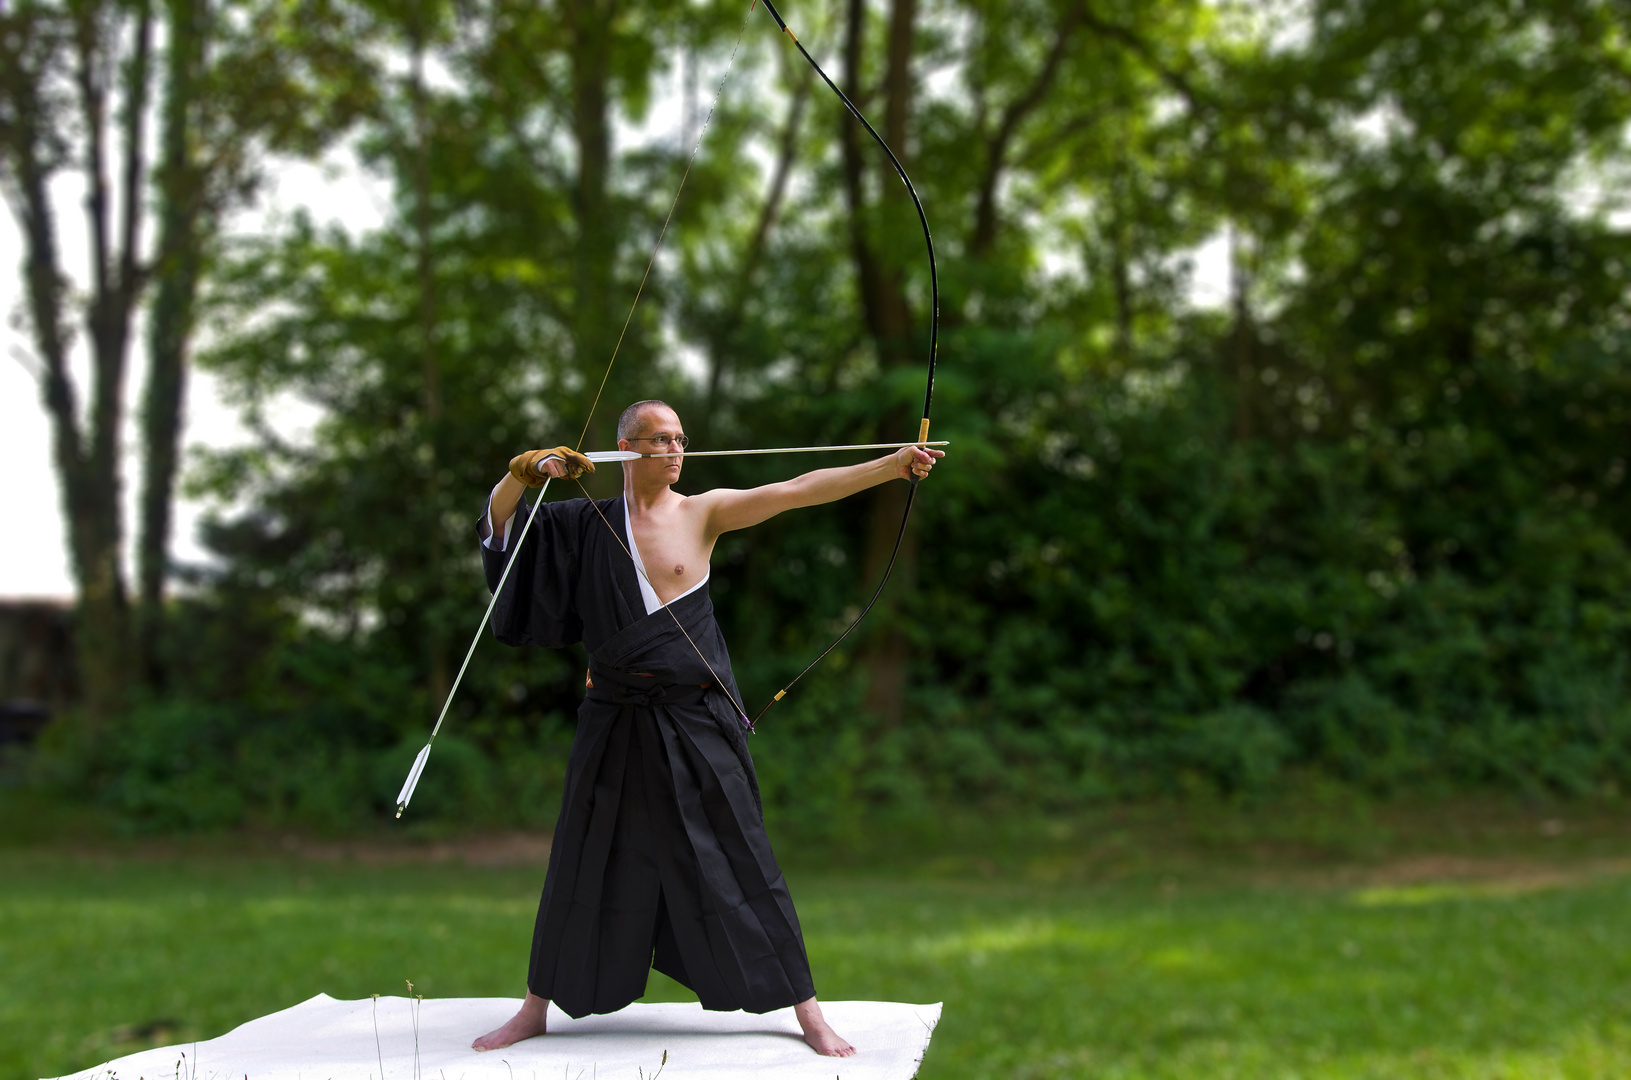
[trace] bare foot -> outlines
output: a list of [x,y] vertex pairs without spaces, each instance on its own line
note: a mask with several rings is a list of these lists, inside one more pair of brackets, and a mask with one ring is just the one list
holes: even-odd
[[517,1042],[546,1033],[547,1011],[548,1001],[529,993],[517,1013],[502,1026],[474,1040],[471,1046],[478,1051],[485,1051],[507,1047]]
[[857,1052],[853,1046],[841,1037],[826,1023],[816,999],[813,997],[795,1006],[795,1014],[800,1024],[805,1040],[810,1047],[823,1056],[842,1057],[854,1056]]

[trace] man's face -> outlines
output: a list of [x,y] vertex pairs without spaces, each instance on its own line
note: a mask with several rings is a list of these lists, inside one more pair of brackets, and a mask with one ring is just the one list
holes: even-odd
[[683,450],[678,441],[685,433],[677,414],[672,409],[661,406],[649,406],[641,411],[637,425],[629,438],[619,440],[619,449],[635,451],[644,454],[663,454],[663,457],[645,458],[626,463],[634,479],[657,479],[666,484],[672,484],[678,480],[681,470]]

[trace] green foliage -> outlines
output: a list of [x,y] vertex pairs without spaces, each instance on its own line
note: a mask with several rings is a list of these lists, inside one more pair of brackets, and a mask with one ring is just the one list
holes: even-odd
[[[1297,13],[1194,2],[1059,4],[960,4],[919,14],[905,154],[941,243],[942,332],[934,430],[955,445],[924,490],[886,610],[769,714],[754,744],[767,798],[839,836],[880,807],[909,816],[950,801],[1053,805],[1178,792],[1253,800],[1310,774],[1378,790],[1469,785],[1609,796],[1631,783],[1631,688],[1626,685],[1631,516],[1621,435],[1631,414],[1628,232],[1582,194],[1624,173],[1631,61],[1608,4],[1519,0],[1467,11],[1426,0],[1334,0]],[[927,285],[910,208],[866,172],[853,196],[836,109],[752,19],[653,274],[643,275],[690,145],[610,139],[615,123],[650,120],[659,81],[690,62],[717,72],[735,45],[735,10],[657,5],[596,23],[583,4],[544,9],[480,4],[368,33],[421,44],[454,78],[383,80],[362,151],[398,192],[387,227],[355,235],[298,218],[223,250],[213,278],[214,346],[203,360],[241,400],[259,442],[194,462],[193,487],[244,509],[217,516],[208,538],[223,560],[186,611],[170,700],[145,707],[102,759],[108,799],[149,822],[192,827],[266,814],[334,823],[382,811],[445,690],[484,600],[471,526],[510,455],[575,437],[603,446],[620,403],[656,395],[676,403],[698,445],[768,445],[897,437],[917,406]],[[805,665],[867,593],[891,503],[860,496],[721,539],[712,588],[751,710]],[[415,812],[544,823],[578,691],[582,657],[500,649],[479,649]],[[888,634],[910,640],[907,706],[898,720],[867,715],[869,663]],[[917,317],[904,344],[879,335],[877,296],[853,254],[869,244]],[[796,466],[769,458],[692,462],[682,489],[783,479]],[[1197,244],[1227,245],[1231,293],[1223,307],[1196,307],[1186,291]],[[265,418],[289,394],[322,409],[309,441],[281,439]],[[882,23],[863,11],[862,83],[889,75]],[[802,10],[807,39],[837,48],[845,29]],[[230,774],[243,804],[184,795]],[[614,348],[619,356],[594,418],[589,405]],[[645,298],[620,339],[625,302],[645,280]]]
[[140,710],[121,728],[114,744],[106,749],[114,778],[102,794],[114,809],[135,820],[161,827],[216,827],[235,823],[242,817],[245,788],[234,774],[237,718],[228,711],[184,703]]

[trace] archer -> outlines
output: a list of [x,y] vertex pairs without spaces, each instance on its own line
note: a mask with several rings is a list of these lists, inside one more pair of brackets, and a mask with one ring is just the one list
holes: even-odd
[[[675,492],[687,440],[675,410],[655,399],[630,405],[618,420],[618,448],[655,455],[623,463],[624,494],[608,500],[577,499],[543,504],[493,607],[493,632],[504,644],[560,648],[582,641],[591,660],[536,924],[525,999],[513,1019],[473,1042],[475,1050],[497,1049],[545,1033],[549,1001],[572,1017],[617,1011],[643,996],[651,967],[695,991],[704,1009],[761,1013],[793,1006],[806,1042],[821,1055],[847,1057],[857,1052],[822,1017],[792,899],[766,836],[746,734],[750,728],[706,587],[712,550],[722,533],[751,527],[787,510],[831,502],[893,479],[925,478],[944,451],[912,445],[868,463],[811,471],[790,480],[746,490],[717,489],[689,497]],[[512,521],[526,487],[595,469],[585,456],[560,446],[519,455],[494,490],[478,528],[489,588],[498,588]]]

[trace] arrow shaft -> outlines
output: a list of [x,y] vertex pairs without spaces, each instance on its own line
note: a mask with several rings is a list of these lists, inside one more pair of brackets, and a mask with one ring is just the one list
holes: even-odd
[[817,446],[690,451],[645,454],[632,451],[604,451],[590,452],[586,456],[595,463],[629,461],[645,458],[680,457],[713,457],[759,455],[782,453],[801,453],[858,450],[897,449],[910,446],[948,446],[950,441],[879,443]]
[[399,795],[396,815],[399,819],[412,796],[428,757],[431,747],[449,710],[483,632],[488,623],[524,540],[544,502],[543,496],[547,491],[550,478],[546,477],[538,498],[534,503],[523,527],[513,543],[501,575],[465,656],[449,690],[426,745],[419,754]]

